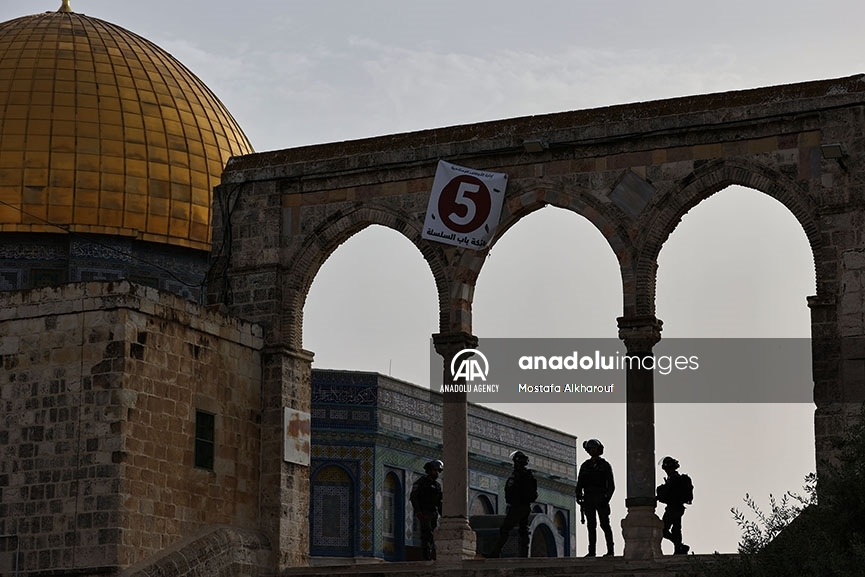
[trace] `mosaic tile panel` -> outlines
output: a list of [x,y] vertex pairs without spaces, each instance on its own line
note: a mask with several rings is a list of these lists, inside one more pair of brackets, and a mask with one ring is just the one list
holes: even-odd
[[23,261],[45,261],[62,260],[67,258],[68,251],[65,239],[57,235],[43,235],[41,239],[39,235],[5,235],[0,241],[0,260]]
[[20,290],[66,282],[91,281],[107,281],[123,279],[168,291],[190,300],[198,301],[202,293],[201,287],[209,266],[208,254],[200,251],[151,243],[144,243],[121,237],[103,237],[93,240],[73,235],[8,233],[0,237],[0,271],[4,271],[0,284],[0,290]]
[[67,282],[67,271],[64,269],[53,269],[35,268],[30,270],[30,279],[29,283],[31,288],[39,288],[63,284]]
[[[375,511],[374,486],[375,453],[373,447],[369,446],[347,445],[322,445],[313,440],[312,455],[312,464],[313,470],[326,464],[333,464],[338,463],[350,471],[354,482],[354,499],[357,504],[354,508],[356,516],[356,555],[369,556],[373,554],[374,515]],[[312,554],[324,554],[319,551]]]
[[23,276],[23,271],[11,269],[0,269],[0,291],[18,290],[22,286],[23,282],[22,278]]
[[122,279],[123,277],[123,272],[118,270],[92,269],[80,268],[73,272],[75,277],[71,280],[74,282],[81,281],[85,282],[96,281],[108,281]]
[[[562,478],[576,479],[576,441],[575,437],[506,415],[487,410],[477,405],[470,405],[468,413],[468,429],[471,437],[470,448],[472,452],[498,460],[508,461],[508,455],[516,448],[531,452],[533,468]],[[379,375],[379,392],[380,424],[382,429],[439,443],[441,439],[442,410],[441,395],[425,388]]]
[[330,465],[320,469],[313,478],[311,484],[312,518],[310,539],[311,543],[311,550],[316,551],[320,554],[341,555],[349,556],[353,554],[353,526],[354,508],[353,499],[353,484],[351,476],[341,467]]
[[[402,540],[406,546],[420,546],[420,540],[409,500],[411,484],[423,474],[423,463],[442,456],[441,408],[426,389],[372,373],[350,373],[315,369],[312,383],[328,387],[313,402],[313,456],[316,463],[352,463],[357,467],[355,495],[357,499],[357,555],[369,555],[381,558],[399,559],[397,535],[385,537],[384,523],[389,519],[383,504],[393,490],[385,485],[387,474],[393,474],[402,482],[400,495],[394,495],[394,505],[403,527]],[[546,511],[561,510],[565,516],[574,508],[573,483],[563,475],[552,476],[543,466],[551,470],[574,470],[576,456],[574,438],[518,419],[472,406],[468,422],[479,421],[470,430],[469,481],[471,506],[483,506],[474,502],[481,497],[494,509],[503,506],[503,485],[511,470],[509,455],[515,442],[534,442],[540,446],[571,446],[571,463],[541,455],[533,456],[541,465],[531,467],[539,472],[540,505]],[[357,391],[372,387],[376,388],[374,405],[332,404],[321,400],[360,398],[365,402],[373,398],[365,393],[355,398]],[[483,431],[486,436],[478,436],[476,431]]]
[[315,370],[312,376],[311,400],[314,408],[312,414],[313,428],[331,428],[370,431],[376,429],[376,408],[378,401],[378,392],[376,382],[377,375],[368,373],[351,373],[323,370]]

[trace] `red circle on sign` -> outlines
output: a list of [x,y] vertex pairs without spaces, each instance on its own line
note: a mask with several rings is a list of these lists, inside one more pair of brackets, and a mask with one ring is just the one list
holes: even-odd
[[491,195],[484,182],[474,176],[466,175],[459,175],[448,182],[441,191],[438,202],[438,212],[443,224],[453,231],[460,233],[468,233],[479,229],[489,218],[492,205]]

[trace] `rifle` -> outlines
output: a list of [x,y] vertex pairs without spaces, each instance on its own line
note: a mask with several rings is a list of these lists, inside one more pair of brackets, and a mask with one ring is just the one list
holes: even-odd
[[580,520],[581,524],[585,524],[586,523],[585,516],[584,504],[582,500],[578,500],[578,503],[580,507]]

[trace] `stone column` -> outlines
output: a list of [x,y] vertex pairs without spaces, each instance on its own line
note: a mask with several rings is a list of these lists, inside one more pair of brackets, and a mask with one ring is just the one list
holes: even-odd
[[[626,442],[627,488],[626,504],[627,514],[621,523],[625,545],[623,557],[631,559],[650,559],[662,556],[661,545],[663,524],[656,514],[655,483],[654,389],[653,371],[639,367],[627,368],[626,379],[626,423],[627,438]],[[661,322],[653,316],[618,318],[619,336],[624,342],[629,356],[636,356],[642,359],[651,356],[653,347],[660,339]]]
[[841,332],[838,320],[838,308],[834,298],[820,298],[811,295],[807,300],[811,314],[812,375],[814,384],[814,402],[816,407],[814,417],[815,445],[815,463],[818,476],[829,475],[827,464],[835,460],[836,447],[833,442],[843,428],[846,415],[843,391],[845,386],[844,368],[849,360],[847,356],[851,351],[851,344],[859,343],[860,358],[864,356],[861,352],[863,340],[860,336],[843,338],[837,336]]
[[[443,461],[445,465],[443,476],[443,513],[440,525],[435,537],[438,560],[455,561],[474,557],[476,553],[476,536],[468,522],[468,439],[467,416],[467,393],[443,393]],[[478,339],[469,333],[443,333],[432,335],[436,351],[443,357],[443,378],[445,383],[464,383],[465,379],[454,380],[451,371],[451,361],[460,351],[477,347]]]
[[261,442],[260,511],[261,529],[269,538],[274,556],[272,566],[277,573],[286,568],[306,565],[308,561],[309,543],[309,525],[308,521],[310,494],[309,466],[284,461],[284,408],[290,408],[307,413],[311,411],[311,365],[314,355],[308,351],[274,347],[262,352]]

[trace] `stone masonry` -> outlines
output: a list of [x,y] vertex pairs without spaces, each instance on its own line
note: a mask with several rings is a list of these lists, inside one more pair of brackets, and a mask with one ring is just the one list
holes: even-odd
[[[260,329],[168,294],[126,282],[92,283],[0,294],[0,520],[0,535],[16,535],[0,545],[0,574],[10,575],[15,567],[14,551],[18,549],[18,575],[34,575],[51,570],[83,575],[112,574],[161,551],[207,526],[222,525],[254,530],[258,529],[261,349]],[[195,410],[215,414],[215,463],[212,471],[194,468]]]

